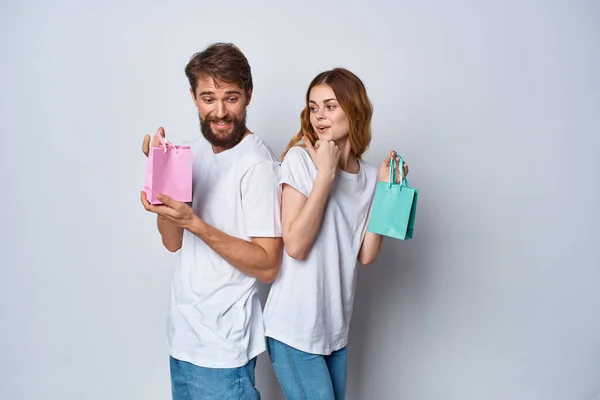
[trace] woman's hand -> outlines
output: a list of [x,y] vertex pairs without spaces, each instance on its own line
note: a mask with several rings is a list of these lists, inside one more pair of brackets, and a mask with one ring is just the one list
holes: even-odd
[[[380,166],[378,174],[378,180],[382,182],[389,182],[390,174],[390,167],[389,165],[392,157],[395,157],[397,165],[400,166],[400,159],[394,150],[390,150],[389,154],[387,156]],[[396,169],[396,175],[394,183],[400,183],[401,178],[405,179],[409,172],[408,164],[404,162],[403,177],[401,177],[399,168]]]

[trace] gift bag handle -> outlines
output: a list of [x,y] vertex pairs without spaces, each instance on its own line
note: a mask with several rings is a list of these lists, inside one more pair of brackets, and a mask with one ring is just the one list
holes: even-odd
[[396,180],[397,167],[396,162],[396,157],[400,158],[400,184],[404,186],[408,186],[408,182],[407,178],[403,176],[404,170],[404,166],[405,162],[402,156],[398,153],[394,151],[394,156],[390,160],[389,169],[390,173],[389,176],[388,187],[391,188],[392,184],[396,184],[395,180]]
[[177,148],[172,142],[168,141],[165,137],[162,136],[159,129],[159,131],[157,131],[156,135],[161,143],[164,149],[164,153],[168,152],[167,151],[168,146],[171,146],[176,152],[177,154],[178,150]]

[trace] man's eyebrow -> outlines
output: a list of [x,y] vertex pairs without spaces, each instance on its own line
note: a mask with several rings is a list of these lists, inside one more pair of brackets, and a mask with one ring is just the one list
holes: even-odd
[[[198,94],[198,96],[208,96],[216,94],[212,91],[203,91]],[[242,94],[240,91],[236,90],[231,90],[226,92],[227,95],[236,94],[240,95]]]

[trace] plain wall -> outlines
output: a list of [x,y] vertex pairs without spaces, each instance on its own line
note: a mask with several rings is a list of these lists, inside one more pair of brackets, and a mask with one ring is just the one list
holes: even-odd
[[[386,240],[376,265],[360,269],[349,346],[348,399],[469,400],[600,400],[600,258],[598,254],[600,143],[600,4],[593,1],[384,1],[270,2],[60,1],[4,1],[0,6],[1,197],[0,284],[0,399],[34,399],[168,399],[170,394],[168,360],[164,338],[171,274],[176,258],[161,246],[154,219],[139,203],[146,165],[140,149],[142,137],[162,125],[173,142],[201,135],[183,69],[190,56],[214,41],[234,41],[248,57],[253,70],[255,89],[247,124],[279,153],[297,129],[307,86],[316,73],[338,66],[348,67],[364,81],[374,106],[373,139],[365,159],[377,166],[390,148],[400,151],[411,167],[409,182],[420,191],[414,240]],[[257,364],[257,384],[266,400],[283,398],[264,353]]]

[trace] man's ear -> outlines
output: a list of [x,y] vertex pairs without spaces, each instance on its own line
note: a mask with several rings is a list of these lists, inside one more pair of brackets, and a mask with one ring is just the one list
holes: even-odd
[[249,89],[247,93],[246,105],[247,107],[250,103],[252,98],[252,93],[253,89]]

